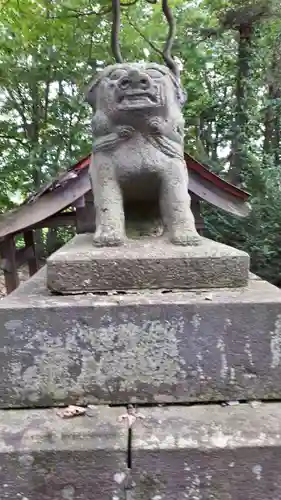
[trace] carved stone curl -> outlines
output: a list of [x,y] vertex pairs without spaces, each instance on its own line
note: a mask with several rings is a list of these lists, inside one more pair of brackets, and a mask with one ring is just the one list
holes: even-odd
[[165,66],[149,63],[124,63],[107,67],[91,85],[87,95],[87,100],[95,110],[92,121],[93,139],[92,159],[90,169],[96,216],[96,230],[93,241],[96,246],[111,246],[122,245],[126,239],[125,228],[124,202],[130,200],[141,202],[151,200],[159,202],[164,227],[172,243],[180,245],[194,245],[200,243],[200,238],[195,228],[195,222],[190,206],[190,197],[188,191],[188,174],[184,157],[184,121],[181,109],[184,102],[184,95],[176,76]]

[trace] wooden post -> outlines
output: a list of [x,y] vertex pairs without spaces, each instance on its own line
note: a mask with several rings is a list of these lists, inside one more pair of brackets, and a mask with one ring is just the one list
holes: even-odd
[[9,294],[19,286],[19,280],[17,271],[16,256],[16,248],[14,238],[15,237],[12,235],[6,237],[1,241],[0,246],[0,251],[2,259],[1,262],[1,268],[4,272],[5,283],[7,294]]
[[203,236],[204,230],[204,220],[201,214],[200,205],[200,198],[195,195],[190,193],[191,195],[191,208],[195,219],[196,227],[197,230],[200,235]]
[[94,209],[93,198],[91,192],[87,192],[84,196],[77,200],[74,205],[76,212],[76,229],[77,233],[94,232]]
[[39,267],[38,264],[36,253],[36,249],[33,230],[29,230],[25,232],[24,233],[24,238],[26,249],[30,247],[32,251],[31,254],[28,258],[27,262],[29,270],[29,276],[33,275],[37,272]]

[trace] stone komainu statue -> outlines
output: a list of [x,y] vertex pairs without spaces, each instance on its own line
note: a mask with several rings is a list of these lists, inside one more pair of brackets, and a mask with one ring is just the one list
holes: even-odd
[[180,245],[193,245],[199,242],[200,238],[195,228],[195,222],[190,206],[190,197],[188,191],[188,174],[184,157],[184,121],[181,109],[184,102],[184,95],[177,78],[170,69],[165,66],[149,63],[123,63],[107,67],[91,85],[87,95],[87,100],[94,109],[92,124],[94,141],[90,170],[96,215],[96,230],[93,241],[96,246],[109,246],[122,245],[126,238],[125,225],[124,202],[131,199],[137,201],[156,200],[159,204],[164,226],[171,242]]

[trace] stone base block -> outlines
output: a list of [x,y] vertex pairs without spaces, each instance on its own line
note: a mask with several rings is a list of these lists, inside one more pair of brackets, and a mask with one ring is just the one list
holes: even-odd
[[133,431],[133,479],[136,484],[131,497],[135,500],[149,499],[174,500],[279,500],[281,496],[280,454],[281,450],[281,404],[267,404],[257,408],[252,408],[248,405],[222,408],[216,406],[182,407],[147,409],[142,412],[146,418],[137,422]]
[[54,409],[42,410],[8,410],[0,411],[0,468],[1,500],[104,500],[124,498],[124,483],[127,473],[127,430],[125,425],[118,423],[118,417],[122,410],[118,409],[100,407],[91,411],[89,416],[78,417],[72,420],[63,420],[57,416]]
[[239,287],[247,284],[249,272],[249,256],[245,253],[236,249],[202,238],[202,244],[197,247],[184,247],[172,245],[164,239],[152,239],[130,240],[122,247],[100,248],[93,247],[92,234],[82,234],[77,236],[50,257],[47,263],[47,285],[50,290],[59,294],[82,293],[111,290],[123,291],[133,289],[189,289],[227,287]]
[[45,270],[43,269],[0,303],[0,407],[49,406],[56,404],[147,402],[151,403],[264,399],[281,399],[281,293],[279,289],[261,280],[251,278],[248,287],[237,289],[224,289],[164,293],[159,291],[107,296],[92,295],[68,296],[54,296],[45,289]]
[[[125,410],[101,407],[90,410],[89,416],[78,417],[72,420],[60,420],[54,409],[44,410],[0,410],[0,470],[1,500],[120,500],[273,500],[281,498],[280,456],[281,452],[281,405],[268,403],[253,408],[249,404],[223,408],[215,405],[189,407],[181,406],[145,408],[140,410],[141,414],[133,426],[132,440],[127,447],[128,432],[126,422],[118,420]],[[130,469],[126,468],[130,455]]]

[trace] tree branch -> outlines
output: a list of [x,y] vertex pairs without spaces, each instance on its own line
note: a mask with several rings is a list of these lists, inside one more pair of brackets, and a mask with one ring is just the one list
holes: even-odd
[[50,19],[57,19],[76,18],[85,17],[94,15],[98,16],[102,16],[110,13],[112,9],[111,8],[101,9],[99,10],[101,11],[90,10],[85,12],[77,11],[73,9],[68,8],[67,10],[73,12],[72,14],[63,14],[55,16],[50,16]]
[[4,9],[10,2],[10,0],[7,0],[2,4],[0,12],[4,10]]
[[112,0],[112,19],[111,40],[111,46],[112,52],[116,62],[118,63],[122,63],[123,59],[121,54],[119,41],[120,23],[120,0]]
[[15,141],[19,143],[24,147],[28,147],[29,149],[29,145],[21,139],[13,136],[11,136],[4,134],[1,133],[0,135],[0,139],[14,140]]
[[[136,4],[138,0],[132,0],[134,1],[125,4],[121,2],[120,1],[120,6],[127,7],[131,6]],[[150,3],[155,3],[155,1],[154,0]],[[147,0],[149,1],[151,0]]]
[[[48,117],[49,99],[51,81],[52,65],[51,67],[50,57],[49,59],[47,69],[47,77],[45,82],[44,97],[43,116],[44,124],[46,125]],[[47,4],[46,21],[48,21],[50,17],[49,4]],[[48,35],[48,40],[49,50],[51,47],[50,40]]]
[[23,110],[24,110],[24,105],[23,98],[18,87],[18,96],[21,103],[23,109],[21,109],[21,107],[13,93],[12,89],[7,88],[7,92],[15,108],[22,120],[23,127],[25,135],[27,140],[29,139],[28,134],[28,125],[26,117]]
[[176,23],[171,10],[168,4],[168,0],[162,0],[162,10],[165,16],[169,26],[169,30],[167,40],[163,52],[163,56],[166,63],[169,69],[179,78],[179,69],[172,56],[171,53],[172,48],[175,37],[176,31]]
[[[100,9],[100,11],[93,10],[89,10],[84,12],[76,9],[71,8],[67,8],[67,11],[72,12],[72,14],[65,14],[54,16],[50,16],[50,19],[56,19],[73,18],[77,18],[90,16],[94,15],[101,16],[106,15],[113,11],[111,6],[109,7]],[[120,6],[123,7],[129,7],[134,5],[139,1],[137,0],[132,0],[131,2],[127,3],[120,2]],[[158,0],[148,0],[146,1],[152,4],[156,4]]]
[[133,23],[127,13],[126,17],[127,17],[128,22],[131,26],[141,37],[155,52],[163,58],[163,52],[152,42],[144,35],[135,23]]

